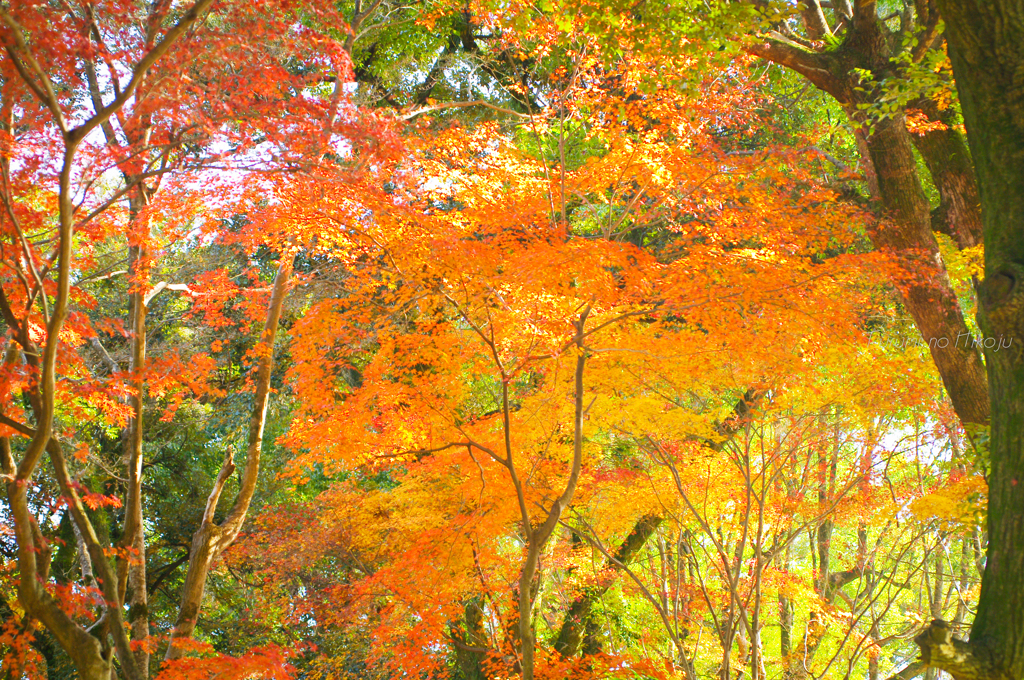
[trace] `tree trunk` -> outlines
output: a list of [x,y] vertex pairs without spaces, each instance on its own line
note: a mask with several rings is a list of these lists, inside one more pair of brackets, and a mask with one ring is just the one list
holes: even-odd
[[931,229],[930,207],[919,180],[912,142],[901,117],[878,122],[868,140],[868,147],[877,176],[886,221],[877,222],[869,232],[875,247],[893,256],[901,269],[895,282],[906,306],[928,347],[956,412],[964,423],[986,424],[989,417],[989,401],[985,371],[977,344],[968,329],[957,298],[952,288]]
[[484,625],[484,615],[481,598],[475,597],[467,602],[464,609],[464,626],[452,626],[452,637],[455,648],[456,663],[459,680],[484,680],[488,677],[484,664],[487,658],[488,644],[486,632]]
[[934,101],[927,99],[916,104],[931,120],[944,124],[945,128],[911,135],[913,143],[923,158],[940,197],[940,207],[932,213],[932,230],[948,234],[962,250],[982,243],[982,225],[979,195],[973,165],[963,136],[954,127],[953,110],[939,111]]
[[521,669],[523,680],[533,680],[536,636],[533,625],[534,599],[533,589],[538,570],[540,554],[557,526],[562,513],[571,504],[582,471],[584,404],[584,374],[587,356],[585,326],[592,307],[587,303],[574,325],[576,329],[574,343],[577,353],[574,375],[574,419],[573,454],[568,477],[562,492],[546,511],[544,519],[536,528],[532,527],[530,514],[527,508],[522,485],[518,478],[512,456],[507,379],[503,391],[503,409],[505,416],[506,456],[504,460],[516,489],[520,507],[523,532],[526,537],[526,555],[520,575],[518,595]]
[[[568,657],[576,655],[580,650],[585,638],[585,633],[591,621],[593,606],[608,589],[611,583],[589,587],[575,599],[566,613],[554,645],[555,649],[563,656]],[[651,515],[645,515],[636,524],[630,533],[616,551],[614,555],[617,562],[610,560],[606,561],[605,569],[617,569],[619,563],[628,565],[639,551],[646,543],[663,521],[662,517]]]
[[778,596],[779,603],[780,641],[780,656],[785,657],[791,653],[792,649],[792,635],[794,620],[794,606],[791,600],[786,596],[781,593]]
[[969,643],[953,638],[949,625],[937,620],[917,638],[924,660],[962,680],[1003,678],[1017,680],[1024,676],[1024,515],[1021,511],[1024,494],[1024,260],[1024,89],[1021,76],[1024,71],[1024,6],[1017,0],[938,0],[946,22],[948,43],[980,189],[985,249],[985,279],[979,288],[979,325],[985,335],[986,355],[992,409],[988,509],[988,552],[978,605]]
[[[873,122],[865,145],[858,135],[858,146],[865,151],[876,176],[867,175],[873,189],[876,180],[885,220],[874,224],[869,234],[876,249],[889,253],[900,267],[892,276],[904,303],[929,349],[955,410],[963,423],[985,425],[989,418],[987,380],[979,346],[974,343],[945,270],[932,231],[931,210],[919,178],[911,140],[902,113]],[[865,129],[865,115],[860,106],[876,104],[884,92],[881,88],[864,88],[856,70],[868,71],[879,83],[893,74],[893,45],[899,43],[877,14],[876,2],[857,2],[841,46],[815,51],[771,35],[760,37],[746,46],[747,51],[800,73],[818,88],[834,97],[850,116],[855,128]],[[931,164],[949,210],[954,211],[953,199],[970,201],[967,188],[957,186],[953,164],[964,157],[959,151],[958,159],[932,158]],[[949,139],[932,139],[937,151],[950,151]],[[951,169],[948,177],[940,170],[945,164]]]
[[119,594],[122,601],[129,605],[128,621],[131,631],[131,639],[141,643],[134,653],[141,680],[148,678],[150,652],[148,644],[149,626],[145,531],[142,508],[143,436],[143,416],[145,389],[144,371],[147,351],[146,323],[148,282],[149,278],[147,249],[144,242],[148,240],[148,226],[142,213],[145,198],[144,187],[140,186],[130,204],[131,221],[136,230],[134,236],[139,242],[129,246],[130,296],[130,312],[132,331],[129,371],[133,393],[130,399],[132,414],[126,429],[124,459],[128,473],[127,500],[125,507],[124,533],[120,546],[128,551],[119,560],[117,572]]

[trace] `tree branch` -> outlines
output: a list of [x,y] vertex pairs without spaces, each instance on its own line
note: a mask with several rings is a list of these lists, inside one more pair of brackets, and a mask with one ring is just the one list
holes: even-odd
[[1008,677],[995,661],[994,657],[976,643],[967,642],[953,636],[950,624],[942,620],[936,619],[913,640],[921,650],[921,664],[949,672],[956,680],[990,680]]
[[508,115],[527,120],[532,119],[531,115],[525,114],[509,109],[495,105],[483,100],[476,100],[465,102],[452,102],[440,103],[415,109],[400,115],[399,119],[404,121],[409,120],[419,115],[439,110],[454,108],[464,108],[476,106],[480,106]]
[[889,677],[887,680],[911,680],[922,674],[927,668],[926,664],[919,660],[913,662],[898,672]]
[[[52,113],[57,124],[62,133],[67,133],[67,125],[55,93],[52,83],[33,55],[25,38],[24,30],[16,20],[5,10],[0,7],[0,17],[10,30],[14,38],[15,45],[22,54],[23,59],[18,56],[13,48],[8,46],[6,50],[23,81]],[[41,84],[35,83],[25,66],[24,59],[39,80]]]
[[124,89],[108,104],[97,111],[90,119],[66,134],[70,143],[76,144],[87,136],[91,131],[104,122],[116,111],[120,110],[139,86],[149,70],[191,26],[208,7],[212,4],[214,0],[198,0],[182,16],[178,22],[164,35],[163,39],[140,59]]
[[801,13],[807,33],[812,40],[821,40],[827,35],[832,35],[822,10],[819,0],[803,0]]
[[759,37],[745,47],[748,53],[768,60],[791,69],[805,77],[818,88],[832,95],[841,101],[845,101],[845,79],[838,78],[829,67],[829,60],[820,53],[808,49],[788,39],[776,30],[766,35]]
[[214,523],[214,514],[225,483],[234,470],[234,464],[229,453],[209,497],[202,521],[193,538],[177,621],[165,656],[167,660],[181,658],[185,650],[177,641],[190,639],[195,628],[206,583],[212,563],[236,538],[244,522],[255,491],[259,473],[262,442],[270,393],[274,358],[274,346],[284,302],[288,289],[295,256],[289,253],[282,256],[274,284],[264,329],[258,345],[259,361],[253,410],[250,418],[247,456],[238,493],[233,506],[219,526]]

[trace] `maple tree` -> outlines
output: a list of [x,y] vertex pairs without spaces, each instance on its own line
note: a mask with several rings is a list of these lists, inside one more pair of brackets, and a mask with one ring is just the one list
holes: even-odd
[[[664,92],[642,104],[636,103],[620,118],[614,110],[602,114],[602,78],[575,67],[569,82],[592,80],[565,110],[586,112],[586,119],[609,121],[606,128],[592,123],[591,138],[604,141],[590,148],[605,148],[572,170],[563,160],[571,155],[561,118],[552,137],[539,132],[533,158],[503,146],[493,127],[468,138],[456,130],[441,137],[412,176],[432,178],[411,186],[407,173],[398,173],[375,203],[332,201],[328,193],[304,219],[320,223],[320,234],[336,233],[335,258],[345,251],[352,272],[340,297],[321,303],[296,330],[303,337],[295,351],[294,387],[303,409],[286,440],[301,454],[295,462],[338,475],[356,465],[398,474],[397,487],[370,488],[361,476],[340,496],[328,491],[323,500],[327,531],[344,536],[325,553],[315,545],[278,571],[279,556],[265,562],[257,556],[269,548],[264,542],[249,554],[270,574],[308,573],[309,566],[334,555],[350,564],[341,595],[310,595],[308,615],[318,622],[337,622],[330,598],[341,597],[353,611],[370,606],[365,616],[382,619],[372,635],[381,636],[381,650],[370,658],[374,664],[396,664],[406,672],[420,672],[444,662],[444,657],[424,655],[425,649],[454,646],[460,672],[474,678],[496,663],[527,673],[558,673],[562,661],[548,655],[536,669],[529,648],[537,644],[538,615],[543,616],[543,585],[535,579],[537,557],[548,553],[535,531],[547,531],[544,522],[529,519],[532,505],[546,519],[561,518],[565,486],[543,487],[532,501],[508,452],[544,451],[544,456],[530,463],[533,473],[551,484],[551,458],[568,466],[556,480],[582,474],[569,506],[578,512],[589,503],[578,496],[586,488],[589,464],[576,464],[582,428],[575,428],[585,401],[578,398],[590,383],[593,402],[583,409],[590,427],[599,432],[598,418],[622,417],[632,408],[651,409],[652,403],[642,395],[650,389],[664,429],[672,421],[665,409],[693,398],[665,399],[666,388],[642,382],[631,388],[628,381],[646,373],[690,385],[685,359],[665,349],[664,365],[654,369],[651,357],[638,364],[576,355],[574,373],[559,367],[557,359],[586,333],[582,321],[623,315],[605,301],[598,279],[585,278],[588,251],[601,252],[602,242],[639,239],[651,232],[651,217],[659,230],[687,232],[674,218],[680,205],[690,209],[716,196],[720,199],[700,208],[725,219],[692,222],[697,231],[676,241],[686,256],[673,255],[661,264],[667,276],[680,267],[699,279],[698,272],[716,271],[714,288],[728,289],[728,276],[759,275],[762,287],[768,274],[804,272],[757,266],[750,250],[733,246],[729,216],[756,214],[743,207],[750,182],[733,183],[726,177],[693,196],[721,173],[707,168],[711,155],[701,155],[694,136],[679,145],[686,153],[666,154],[664,129],[676,129],[680,106],[667,105]],[[768,334],[755,315],[726,316],[719,306],[711,313],[699,311],[703,304],[675,307],[661,296],[657,265],[640,251],[632,251],[631,260],[612,267],[619,281],[610,300],[624,304],[635,276],[646,277],[644,323],[614,323],[616,337],[601,352],[630,354],[632,342],[658,358],[655,347],[694,346],[705,333],[722,343],[716,328],[737,328],[756,337]],[[609,561],[623,563],[624,550],[639,551],[663,521],[646,511],[636,516],[616,508],[603,513],[618,523],[640,521]],[[570,618],[593,606],[592,593],[608,591],[597,586],[572,604],[554,647],[567,658],[579,649],[581,634]],[[784,283],[777,288],[746,288],[740,298],[755,309],[766,295],[777,301],[781,290],[797,289],[802,295],[786,302],[795,310],[808,303],[809,281]],[[518,524],[523,563],[491,562],[489,541]],[[540,360],[556,362],[552,373],[563,375],[558,399],[548,372],[515,380],[518,371]],[[729,677],[729,660],[741,621],[734,606],[723,642],[724,661],[718,671]],[[599,372],[602,361],[613,365],[614,398],[602,410]],[[846,571],[821,589],[834,591],[867,573],[862,563]],[[672,181],[644,183],[637,170],[673,167]],[[758,238],[769,238],[774,221],[766,217],[779,205],[750,207],[765,221]],[[769,343],[771,350],[756,354],[758,371],[779,363],[778,347]],[[679,414],[692,432],[715,431],[680,406]],[[494,486],[502,486],[502,469],[507,470],[505,506],[500,515]],[[428,186],[427,222],[412,189]],[[550,294],[567,290],[570,303],[560,312]],[[645,139],[641,131],[653,119],[667,127]],[[673,296],[715,304],[705,294],[681,293],[672,288]],[[571,248],[574,267],[565,271],[558,248]],[[717,350],[743,364],[742,353],[732,344]],[[552,216],[574,214],[567,235]],[[674,327],[682,319],[700,329],[696,336]],[[358,214],[373,215],[352,233],[351,220]],[[711,233],[723,250],[700,248]],[[786,219],[809,219],[809,209],[799,208]],[[362,294],[356,274],[362,270],[370,276]],[[494,581],[509,583],[507,595],[495,593]],[[789,224],[772,243],[788,244]],[[634,436],[642,443],[657,435],[650,429]],[[512,303],[532,299],[538,307],[521,309]],[[687,652],[678,641],[675,656],[685,664]],[[622,437],[620,421],[603,436]],[[371,306],[392,311],[372,315],[359,311]],[[699,366],[702,385],[711,374],[707,366]],[[602,202],[610,208],[602,210],[595,196],[607,191]],[[454,486],[455,496],[446,501],[439,498]],[[652,210],[630,212],[635,205],[653,206]],[[871,379],[878,379],[878,365],[870,365]],[[540,286],[549,293],[541,297],[530,293]],[[735,174],[747,178],[750,172],[734,166]],[[770,200],[771,191],[756,194],[759,200]],[[667,328],[654,320],[667,313]],[[425,574],[410,587],[410,574]],[[764,158],[755,158],[750,167],[764,166]],[[453,518],[443,508],[462,508]],[[338,517],[331,508],[352,508]],[[557,283],[564,276],[572,276],[573,284]],[[530,404],[541,396],[544,410]],[[467,545],[459,539],[474,528]],[[550,125],[541,119],[522,126]],[[727,162],[743,165],[742,154]],[[735,580],[731,597],[741,597]],[[504,623],[483,623],[496,615]],[[583,439],[594,443],[597,435],[588,433]],[[813,221],[799,232],[807,237]],[[323,390],[333,383],[336,396]],[[375,548],[387,537],[385,550]],[[687,285],[670,278],[671,286]],[[497,196],[489,187],[503,187]],[[552,441],[552,432],[566,433]],[[731,187],[737,200],[727,199]]]
[[[5,356],[4,471],[18,567],[18,599],[27,632],[37,619],[70,657],[81,677],[109,677],[114,652],[120,672],[131,678],[147,677],[156,641],[150,638],[143,489],[144,406],[148,392],[203,395],[210,362],[197,354],[186,364],[169,352],[155,361],[147,356],[147,308],[162,291],[183,291],[192,296],[224,296],[222,281],[154,284],[149,279],[157,251],[196,228],[196,204],[189,206],[186,185],[209,167],[236,172],[298,170],[319,162],[337,132],[353,119],[341,94],[350,69],[342,44],[294,22],[300,16],[336,25],[335,14],[300,5],[217,5],[205,1],[183,7],[126,3],[53,7],[22,6],[3,9],[4,226],[7,242],[2,309],[9,342]],[[229,449],[194,538],[167,660],[181,655],[178,639],[188,639],[196,623],[210,562],[234,540],[245,517],[256,486],[278,320],[289,283],[293,246],[284,245],[263,333],[253,358],[258,367],[244,471],[233,507],[224,519],[214,517],[222,489],[235,466]],[[94,520],[97,509],[121,501],[92,491],[81,481],[91,465],[87,424],[93,418],[99,426],[123,428],[125,478],[124,525],[117,545],[104,545]],[[82,586],[54,594],[48,585],[53,542],[37,512],[56,509],[40,502],[33,485],[45,454],[58,487],[57,506],[73,524],[82,566]],[[127,278],[129,330],[115,318],[91,316],[96,300],[86,283],[118,276]],[[101,337],[128,333],[127,370],[109,354]],[[98,353],[109,375],[98,374],[83,355],[86,346]],[[332,97],[309,96],[306,91],[330,77]],[[257,207],[246,196],[234,205],[256,219]],[[116,272],[118,247],[127,244],[126,270]],[[174,177],[186,184],[160,191]],[[107,558],[115,548],[116,568]]]

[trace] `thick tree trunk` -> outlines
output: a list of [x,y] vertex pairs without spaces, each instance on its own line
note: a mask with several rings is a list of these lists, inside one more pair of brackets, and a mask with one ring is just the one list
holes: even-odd
[[877,176],[884,213],[887,219],[876,224],[870,234],[875,247],[893,256],[902,269],[895,282],[906,306],[928,347],[956,412],[964,423],[986,424],[989,417],[989,402],[986,376],[978,345],[969,331],[942,261],[931,227],[930,207],[919,180],[912,142],[901,117],[878,122],[868,140],[868,148]]
[[[987,381],[979,347],[974,343],[947,275],[932,232],[930,206],[922,188],[910,138],[901,114],[875,121],[864,145],[858,135],[858,144],[867,155],[875,174],[867,173],[870,186],[876,186],[886,220],[872,227],[870,236],[876,248],[893,256],[902,269],[893,278],[905,305],[929,349],[955,410],[963,423],[987,425],[989,416]],[[856,127],[863,127],[865,115],[858,107],[876,103],[882,89],[864,88],[855,69],[869,71],[878,82],[892,75],[895,37],[878,17],[876,2],[856,2],[851,22],[840,47],[815,51],[769,33],[746,45],[746,51],[796,71],[843,106]],[[935,155],[930,162],[952,218],[966,220],[968,215],[956,213],[958,200],[970,201],[968,188],[956,185],[961,178],[953,170],[964,154],[951,148],[949,139],[932,138],[936,152],[951,152],[958,157],[947,162],[950,172],[943,173],[943,160]]]
[[952,674],[957,680],[994,679],[1020,680],[1024,675],[1024,442],[1024,85],[1024,5],[1018,0],[938,0],[947,26],[947,38],[980,189],[985,249],[985,279],[979,288],[979,325],[984,333],[992,410],[988,510],[988,552],[978,605],[969,643],[952,638],[949,625],[937,621],[917,639],[925,661]]
[[918,103],[919,108],[932,120],[944,125],[946,129],[938,129],[911,135],[914,144],[924,161],[940,196],[940,207],[932,213],[932,230],[948,234],[962,250],[982,243],[982,221],[977,183],[971,158],[964,138],[954,127],[953,110],[940,111],[933,100],[926,100]]

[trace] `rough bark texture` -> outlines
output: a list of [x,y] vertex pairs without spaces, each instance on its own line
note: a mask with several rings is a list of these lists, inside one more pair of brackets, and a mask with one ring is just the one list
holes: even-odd
[[[747,51],[798,72],[844,107],[856,128],[869,129],[864,150],[874,171],[884,219],[869,233],[876,248],[890,254],[904,269],[894,280],[906,307],[928,347],[958,416],[963,423],[986,424],[989,418],[987,381],[979,347],[973,341],[946,273],[932,231],[930,207],[921,185],[913,153],[913,142],[907,132],[902,114],[874,122],[870,127],[860,106],[872,106],[884,92],[881,88],[863,86],[859,72],[870,72],[878,83],[893,74],[894,47],[901,42],[877,16],[875,2],[856,2],[841,44],[836,48],[811,50],[774,31],[747,45]],[[970,231],[970,192],[954,169],[966,172],[970,168],[962,163],[944,174],[941,161],[936,155],[930,163],[950,218],[959,221],[958,229]],[[919,45],[927,46],[934,36],[937,16],[920,16],[918,30]],[[949,138],[932,137],[934,152],[953,152],[958,163],[964,159],[963,151],[954,151]],[[913,58],[921,58],[915,47]]]
[[868,147],[877,175],[884,213],[888,219],[877,223],[869,233],[877,248],[895,257],[907,278],[896,282],[904,302],[928,347],[955,409],[964,422],[981,424],[988,421],[989,413],[987,381],[978,346],[968,329],[957,298],[952,288],[931,229],[930,207],[919,180],[912,142],[901,118],[879,122],[868,139]]
[[955,128],[951,108],[941,112],[933,100],[925,100],[915,104],[929,119],[944,124],[945,128],[912,135],[912,139],[927,167],[940,197],[940,206],[932,212],[932,230],[949,235],[962,250],[982,243],[982,223],[977,183],[972,162],[965,139]]
[[[947,37],[981,195],[985,252],[985,279],[979,288],[979,324],[987,338],[997,341],[985,349],[992,407],[988,513],[988,551],[976,616],[968,644],[953,638],[943,623],[935,623],[917,639],[925,661],[952,674],[956,679],[999,678],[1018,680],[1024,676],[1024,513],[1020,512],[1024,504],[1024,5],[1018,0],[940,0],[939,5],[947,25]],[[1010,347],[1001,347],[997,340],[1007,341]]]
[[[930,625],[915,638],[915,642],[921,650],[921,663],[925,666],[945,670],[958,680],[987,680],[1017,678],[1021,677],[1007,674],[997,657],[976,642],[966,642],[953,636],[951,628],[945,621],[933,620]],[[906,669],[897,676],[905,676]]]

